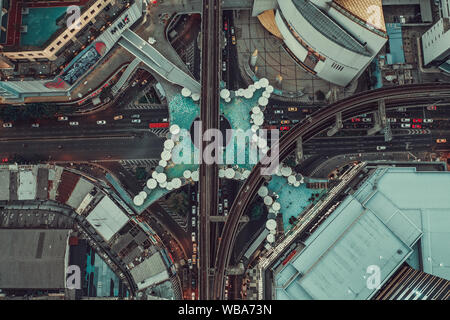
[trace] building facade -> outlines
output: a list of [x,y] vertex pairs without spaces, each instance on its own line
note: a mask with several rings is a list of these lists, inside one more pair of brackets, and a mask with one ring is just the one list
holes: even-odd
[[[275,10],[275,23],[283,38],[283,46],[293,59],[307,71],[314,75],[340,86],[346,86],[353,80],[359,77],[387,41],[387,37],[383,14],[381,1],[354,1],[336,0],[332,1],[318,0],[279,0],[274,8],[269,10]],[[266,9],[270,3],[262,5],[256,0],[253,13],[258,14],[261,9]],[[275,30],[269,30],[273,35]]]

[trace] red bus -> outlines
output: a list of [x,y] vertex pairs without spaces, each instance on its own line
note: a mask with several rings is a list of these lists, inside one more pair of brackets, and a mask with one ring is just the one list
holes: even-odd
[[159,123],[151,123],[149,124],[149,128],[165,128],[169,127],[169,123],[167,122],[163,122]]
[[282,263],[282,265],[286,265],[292,258],[295,255],[296,251],[297,250],[293,250],[288,256]]

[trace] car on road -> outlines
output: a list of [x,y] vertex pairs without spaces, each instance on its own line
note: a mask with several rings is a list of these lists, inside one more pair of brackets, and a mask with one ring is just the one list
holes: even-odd
[[401,126],[401,128],[410,128],[411,126],[411,124],[407,123],[402,123]]
[[227,216],[228,214],[228,209],[225,209],[224,212],[224,216]]
[[401,118],[401,122],[410,122],[410,118]]
[[192,267],[192,261],[193,260],[189,259],[188,260],[189,269],[192,269],[193,265]]
[[422,123],[422,119],[420,118],[415,118],[411,121],[414,123]]
[[373,120],[370,118],[363,118],[362,121],[365,122],[370,122]]
[[439,143],[445,143],[448,141],[444,138],[440,138],[442,139],[437,139],[436,142],[437,143],[441,144]]
[[196,221],[195,217],[192,217],[192,227],[195,228],[196,226]]
[[225,198],[224,201],[224,208],[228,208],[228,199]]
[[224,22],[224,30],[227,31],[228,31],[228,22],[226,19]]
[[281,128],[280,126],[280,131],[287,131],[291,128],[288,126],[282,126]]
[[299,109],[296,107],[290,107],[289,106],[288,111],[293,112],[295,112]]
[[433,119],[423,119],[423,123],[433,123]]
[[376,149],[379,150],[385,150],[386,148],[386,146],[377,146]]
[[218,212],[221,213],[222,213],[222,203],[219,203],[218,206]]
[[388,118],[387,121],[391,123],[396,123],[397,119],[395,118]]
[[361,122],[361,118],[351,118],[351,122]]
[[192,292],[191,296],[191,300],[195,300],[196,297],[195,292]]
[[134,114],[130,116],[132,117],[130,118],[135,119],[140,118],[140,114]]
[[274,114],[282,114],[285,112],[283,110],[279,109],[278,110],[274,110]]
[[196,205],[192,206],[192,215],[196,215],[196,206],[194,206]]
[[[192,257],[192,264],[195,265],[197,261],[196,256],[196,254],[193,254]],[[195,283],[195,279],[193,277],[192,282],[193,280],[193,286],[195,286],[194,281]]]
[[437,106],[435,105],[431,105],[433,106],[428,106],[427,109],[428,110],[430,111],[437,110]]
[[39,123],[33,123],[32,126],[34,128],[39,128],[40,124],[39,126]]
[[114,120],[118,120],[123,119],[123,115],[116,115],[115,117],[114,115]]
[[406,111],[406,108],[404,107],[399,107],[398,106],[397,111],[402,112]]
[[64,116],[60,116],[56,119],[59,121],[67,121],[68,119],[68,117]]
[[281,120],[281,122],[279,123],[284,124],[289,124],[290,122],[290,120]]
[[235,30],[233,26],[232,26],[230,30],[231,31],[231,35],[235,35]]
[[194,232],[191,233],[191,238],[194,243],[196,240],[196,233]]
[[3,127],[6,128],[11,128],[12,127],[12,123],[3,123]]
[[412,127],[414,129],[421,129],[422,127],[422,125],[418,124],[413,124]]
[[226,61],[223,61],[222,66],[222,71],[224,71],[224,73],[227,69]]
[[141,119],[134,119],[130,122],[135,123],[141,123]]
[[73,126],[77,126],[80,124],[76,121],[72,121],[68,123],[70,124],[68,125]]
[[105,120],[99,120],[96,122],[98,125],[102,125],[106,124],[106,121]]
[[235,45],[236,45],[236,38],[233,34],[232,39],[232,44]]

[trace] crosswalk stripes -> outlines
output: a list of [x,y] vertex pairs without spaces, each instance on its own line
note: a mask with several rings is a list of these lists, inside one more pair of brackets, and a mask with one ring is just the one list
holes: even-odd
[[127,171],[131,171],[134,167],[153,167],[158,165],[159,159],[133,159],[131,160],[120,160],[119,162]]
[[153,128],[149,130],[151,131],[149,132],[151,132],[160,137],[165,138],[168,132],[169,132],[168,128]]
[[186,218],[184,218],[180,216],[171,210],[164,202],[160,201],[158,201],[158,203],[169,215],[184,231],[187,231],[187,223]]
[[129,103],[125,108],[125,110],[163,110],[167,109],[167,105],[165,104],[149,104],[151,103],[143,104],[139,104]]

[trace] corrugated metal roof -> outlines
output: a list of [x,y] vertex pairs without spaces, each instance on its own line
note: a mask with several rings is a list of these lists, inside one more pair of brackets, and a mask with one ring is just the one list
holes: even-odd
[[304,0],[292,0],[301,15],[319,32],[330,40],[351,51],[363,55],[368,56],[372,55],[367,49],[352,36],[344,30],[327,15],[323,12],[310,1]]

